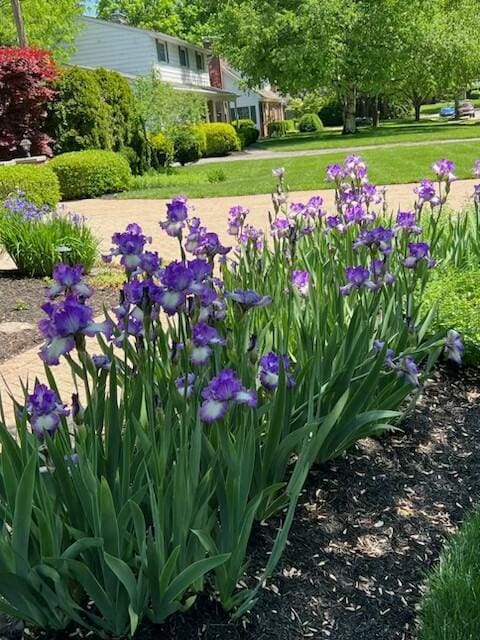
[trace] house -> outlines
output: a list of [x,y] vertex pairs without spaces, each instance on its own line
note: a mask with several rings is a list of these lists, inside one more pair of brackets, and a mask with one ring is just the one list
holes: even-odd
[[206,102],[206,117],[209,122],[229,122],[237,118],[252,118],[262,134],[266,136],[268,121],[285,119],[285,106],[283,98],[269,87],[256,90],[244,90],[241,76],[224,61],[211,55],[209,48],[197,46],[175,37],[162,33],[134,27],[128,24],[121,15],[117,14],[107,21],[87,16],[81,17],[82,27],[75,42],[76,50],[68,63],[86,68],[102,67],[119,72],[130,80],[146,75],[155,70],[161,78],[180,91],[192,91],[203,96]]
[[104,68],[116,71],[130,79],[149,74],[153,70],[157,71],[161,79],[169,83],[180,91],[191,91],[202,95],[206,101],[209,121],[230,121],[230,110],[235,107],[236,93],[211,85],[208,67],[208,52],[203,48],[165,34],[135,27],[128,24],[118,14],[114,19],[107,21],[87,16],[80,17],[83,27],[77,36],[75,44],[77,50],[71,57],[68,63],[87,68]]
[[260,88],[252,89],[244,89],[244,81],[239,72],[230,67],[226,61],[214,56],[209,56],[209,62],[210,82],[214,87],[237,94],[235,105],[230,107],[230,119],[244,118],[253,120],[262,136],[267,136],[268,122],[285,120],[286,100],[269,85],[265,85]]

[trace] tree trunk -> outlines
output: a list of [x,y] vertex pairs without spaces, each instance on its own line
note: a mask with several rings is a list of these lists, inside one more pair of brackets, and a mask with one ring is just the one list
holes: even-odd
[[346,94],[344,98],[344,121],[342,135],[351,134],[356,133],[356,106],[357,96],[356,87],[352,85],[348,87]]
[[377,128],[379,125],[379,99],[377,94],[374,98],[373,102],[372,115],[372,123],[374,128]]
[[458,92],[455,93],[455,119],[459,119],[460,117],[459,109],[461,97],[460,94],[459,90]]
[[415,101],[414,99],[413,105],[414,103],[415,116],[415,120],[416,122],[420,121],[421,109],[421,102]]

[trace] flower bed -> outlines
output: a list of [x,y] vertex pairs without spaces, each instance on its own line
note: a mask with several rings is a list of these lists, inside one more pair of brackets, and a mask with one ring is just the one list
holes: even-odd
[[[114,235],[110,260],[120,259],[126,278],[120,304],[99,324],[88,301],[93,293],[83,279],[81,269],[58,264],[40,327],[45,339],[40,355],[49,368],[49,388],[37,383],[17,409],[18,443],[0,426],[2,471],[1,498],[6,525],[0,549],[3,578],[0,585],[4,609],[41,627],[61,631],[73,624],[106,635],[134,634],[144,618],[158,625],[193,603],[195,595],[208,590],[235,619],[250,611],[284,551],[298,499],[312,466],[337,457],[361,439],[391,430],[411,407],[441,353],[458,365],[464,348],[455,329],[432,336],[433,313],[422,311],[422,296],[436,261],[448,259],[449,243],[443,241],[442,212],[453,179],[453,164],[444,159],[433,165],[438,184],[424,181],[417,191],[414,208],[389,220],[380,191],[368,183],[366,164],[357,156],[348,156],[344,166],[329,166],[328,176],[336,186],[336,212],[327,213],[320,197],[304,203],[289,203],[283,169],[277,169],[270,242],[248,224],[248,211],[238,206],[230,211],[228,223],[234,249],[225,246],[194,217],[185,198],[173,199],[161,228],[179,241],[179,259],[164,266],[137,223]],[[255,582],[247,570],[248,545],[257,521],[268,521],[282,513],[284,518],[262,562],[265,569]],[[71,408],[61,402],[52,367],[66,357],[78,384],[84,386],[86,401],[82,407],[77,395]],[[92,355],[85,348],[87,335],[98,337],[98,353]],[[472,248],[478,227],[461,239]]]

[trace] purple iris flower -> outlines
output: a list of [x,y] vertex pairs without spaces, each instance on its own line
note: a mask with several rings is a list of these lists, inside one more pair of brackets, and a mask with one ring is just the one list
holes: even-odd
[[160,223],[161,228],[171,237],[181,237],[183,228],[188,217],[188,212],[187,199],[183,196],[178,196],[169,203],[167,203],[167,219]]
[[195,373],[190,373],[186,376],[183,376],[176,379],[175,385],[180,395],[186,399],[190,399],[193,395],[193,386],[195,382],[196,378]]
[[56,304],[49,302],[43,305],[42,310],[49,316],[39,321],[39,328],[46,340],[40,351],[40,356],[47,365],[55,365],[59,363],[59,357],[68,353],[74,349],[80,336],[93,336],[104,332],[109,339],[112,333],[112,326],[110,321],[99,323],[93,322],[93,309],[81,302],[72,295]]
[[398,230],[402,230],[408,233],[412,233],[416,235],[420,234],[422,232],[422,228],[417,225],[416,218],[416,213],[412,211],[399,211],[397,215],[395,229]]
[[480,159],[476,161],[473,170],[473,176],[477,178],[480,178]]
[[251,225],[245,225],[242,230],[242,232],[239,237],[239,242],[242,244],[247,246],[254,245],[259,251],[262,250],[264,234],[262,230],[256,228]]
[[218,254],[224,257],[231,249],[231,247],[226,247],[221,244],[218,234],[211,232],[206,232],[200,237],[198,245],[194,251],[194,254],[206,257],[212,259]]
[[291,366],[291,362],[287,355],[278,355],[273,352],[270,352],[259,360],[259,376],[260,382],[265,389],[269,391],[273,391],[278,388],[280,377],[280,367],[283,365],[287,388],[292,388],[296,383],[292,375],[288,370]]
[[331,229],[335,229],[341,233],[345,233],[346,231],[346,227],[342,222],[340,217],[338,216],[327,216],[326,221],[327,227]]
[[344,174],[349,176],[353,180],[358,180],[362,181],[366,180],[367,176],[367,166],[361,157],[356,154],[351,154],[347,156],[344,165]]
[[342,167],[338,164],[331,164],[326,166],[326,182],[335,182],[339,183],[344,177],[344,171]]
[[367,221],[370,217],[368,213],[365,209],[361,204],[356,203],[351,205],[345,210],[344,215],[345,222],[349,225],[358,224]]
[[464,350],[464,346],[462,342],[460,333],[454,330],[449,330],[446,337],[444,353],[447,358],[448,359],[454,362],[459,366],[462,362],[462,358]]
[[187,263],[188,268],[192,274],[194,281],[199,282],[203,282],[207,278],[209,278],[212,274],[212,268],[211,264],[207,261],[198,258],[191,260]]
[[5,209],[13,214],[19,215],[25,221],[34,221],[41,220],[50,213],[49,207],[45,205],[40,207],[26,198],[26,194],[22,191],[18,190],[14,193],[9,195],[7,199],[2,203]]
[[238,236],[244,224],[246,218],[250,210],[238,205],[237,206],[231,207],[228,214],[228,235]]
[[277,168],[272,170],[272,175],[273,177],[277,177],[280,180],[282,180],[285,174],[285,168],[281,167]]
[[241,382],[234,371],[230,369],[224,369],[215,377],[211,380],[209,384],[202,392],[202,396],[204,400],[200,408],[200,417],[204,422],[211,423],[223,418],[226,414],[231,403],[236,404],[245,404],[252,408],[257,406],[258,400],[256,392],[245,389]]
[[291,277],[291,281],[293,285],[297,288],[300,294],[304,296],[308,296],[309,290],[309,284],[310,276],[309,272],[305,271],[297,270],[293,270]]
[[392,251],[392,245],[391,245],[394,234],[393,230],[385,228],[381,226],[373,229],[362,229],[358,238],[353,242],[353,248],[356,249],[365,246],[371,249],[377,248],[383,255],[389,255]]
[[245,309],[248,309],[252,307],[264,307],[269,305],[272,301],[272,296],[263,296],[252,290],[245,290],[237,289],[233,292],[226,292],[225,297],[229,298],[238,303]]
[[104,260],[107,262],[111,261],[112,256],[122,255],[121,263],[125,268],[127,272],[133,272],[141,265],[141,257],[146,243],[151,242],[151,238],[147,238],[142,232],[141,228],[137,223],[132,223],[127,226],[125,231],[116,233],[112,237],[112,241],[115,246],[108,256],[104,256]]
[[162,262],[159,257],[157,252],[146,251],[141,255],[140,266],[141,269],[150,276],[157,274],[161,266]]
[[372,289],[378,288],[370,279],[370,270],[360,265],[356,267],[348,267],[345,272],[347,283],[346,285],[340,287],[341,295],[347,296],[355,289],[360,290],[365,288]]
[[403,356],[399,361],[398,365],[396,367],[397,374],[401,377],[405,378],[406,381],[414,386],[418,387],[420,386],[419,377],[419,371],[415,361],[412,356]]
[[401,262],[404,266],[410,269],[416,268],[418,264],[422,261],[426,261],[428,268],[433,268],[436,264],[435,260],[431,259],[428,254],[430,249],[429,244],[422,242],[417,243],[409,243],[408,246],[409,255]]
[[167,265],[167,266],[163,272],[161,279],[163,285],[173,291],[185,291],[191,285],[193,278],[193,272],[181,262],[173,261]]
[[198,323],[193,327],[192,332],[192,339],[193,343],[197,346],[202,346],[215,344],[219,344],[224,346],[226,344],[226,340],[220,336],[216,328],[210,326],[205,323]]
[[103,355],[93,355],[91,359],[95,367],[99,369],[107,370],[107,371],[111,369],[112,363],[112,362],[108,356],[101,354]]
[[61,417],[69,415],[69,410],[60,401],[55,391],[51,390],[45,385],[37,382],[35,386],[32,394],[28,395],[26,407],[27,412],[32,429],[39,439],[43,440],[46,432],[52,437],[59,428]]
[[272,236],[276,236],[278,238],[288,238],[291,232],[291,228],[289,220],[285,218],[275,218],[271,225],[272,233],[271,231]]
[[420,185],[414,188],[414,193],[416,193],[421,203],[430,202],[432,206],[436,206],[440,203],[440,199],[437,195],[436,190],[434,183],[427,179],[423,179],[420,184]]
[[454,175],[455,165],[453,162],[445,158],[433,163],[432,168],[438,177],[439,180],[445,180],[449,182],[456,180],[456,176]]
[[52,300],[62,294],[77,296],[79,299],[84,300],[92,296],[93,291],[83,279],[83,265],[77,265],[73,267],[61,262],[54,267],[53,276],[54,284],[46,289],[47,297]]
[[362,187],[362,193],[363,201],[367,204],[380,204],[382,201],[382,196],[375,185],[368,184],[364,184]]

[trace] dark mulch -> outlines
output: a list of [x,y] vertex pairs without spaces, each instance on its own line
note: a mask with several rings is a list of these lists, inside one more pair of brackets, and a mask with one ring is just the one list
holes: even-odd
[[[26,278],[20,277],[13,271],[0,271],[0,362],[37,345],[42,342],[42,337],[37,327],[39,321],[44,315],[41,307],[45,298],[44,292],[46,285],[45,279],[37,278]],[[118,302],[118,291],[109,288],[101,289],[96,289],[91,303],[97,313],[101,313],[104,305],[110,306]],[[20,323],[30,325],[30,327],[7,333],[2,331],[2,323]]]
[[[467,512],[480,497],[480,370],[471,368],[458,372],[441,368],[427,386],[421,402],[403,425],[403,431],[375,441],[369,440],[359,443],[345,456],[313,471],[301,498],[288,546],[275,574],[248,618],[233,625],[208,596],[202,596],[188,613],[175,616],[161,628],[143,627],[138,637],[144,640],[298,640],[302,638],[328,638],[332,640],[412,640],[415,636],[415,616],[420,597],[424,573],[437,559],[446,536],[455,531]],[[262,567],[275,533],[275,523],[258,528],[252,548],[252,565],[255,570]]]

